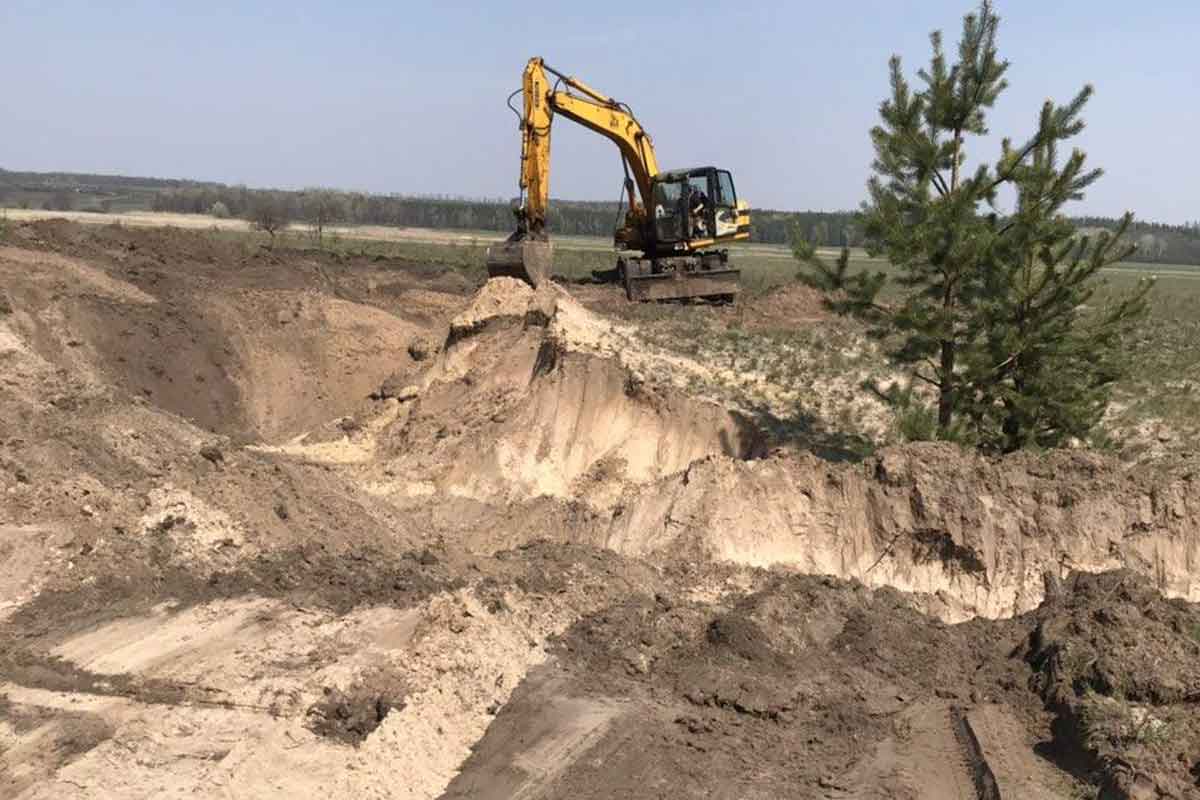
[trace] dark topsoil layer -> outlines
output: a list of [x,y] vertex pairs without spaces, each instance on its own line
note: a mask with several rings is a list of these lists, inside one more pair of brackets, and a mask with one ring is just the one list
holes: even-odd
[[[1045,759],[1076,783],[1080,796],[1200,798],[1200,607],[1164,599],[1146,580],[1129,572],[1073,575],[1041,609],[1016,619],[945,625],[914,611],[900,593],[817,576],[778,576],[721,608],[689,601],[677,588],[691,584],[682,569],[671,590],[633,596],[579,622],[559,641],[557,667],[519,689],[448,793],[452,797],[502,797],[512,770],[496,772],[508,742],[532,735],[529,726],[557,698],[567,696],[631,704],[636,710],[594,745],[595,758],[580,758],[555,778],[547,797],[859,797],[840,783],[886,739],[896,739],[905,710],[921,704],[945,705],[952,720],[964,719],[973,708],[996,704],[1024,724],[1034,751],[1010,755]],[[965,741],[960,756],[970,769],[972,749]]]
[[[624,708],[620,723],[592,745],[591,756],[564,762],[546,797],[838,797],[839,782],[897,731],[906,709],[921,704],[943,704],[957,714],[995,703],[1022,722],[1039,756],[1075,778],[1084,796],[1200,798],[1200,607],[1164,599],[1144,578],[1125,572],[1073,575],[1037,611],[1015,619],[946,625],[917,613],[901,593],[818,576],[755,573],[756,589],[731,593],[716,604],[689,599],[691,586],[719,583],[738,571],[719,565],[673,565],[664,569],[587,547],[540,543],[463,563],[437,550],[390,556],[376,552],[323,552],[317,547],[259,560],[201,582],[165,567],[157,580],[133,586],[105,581],[75,592],[46,592],[3,625],[0,672],[26,686],[121,695],[152,703],[203,702],[196,687],[127,681],[91,675],[43,655],[64,634],[169,597],[191,602],[242,594],[282,597],[302,606],[343,612],[360,605],[408,605],[469,578],[491,613],[504,614],[503,587],[516,586],[549,599],[581,583],[599,587],[609,604],[571,627],[556,643],[554,661],[519,687],[506,707],[491,709],[497,719],[448,792],[449,797],[501,797],[517,784],[499,754],[564,697]],[[309,712],[309,724],[316,732],[350,744],[361,742],[411,690],[384,673],[347,688],[333,688]]]

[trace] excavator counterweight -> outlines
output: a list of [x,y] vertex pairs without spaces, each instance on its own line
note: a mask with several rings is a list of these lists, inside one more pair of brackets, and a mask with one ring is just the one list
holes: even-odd
[[613,233],[616,250],[633,252],[618,258],[615,269],[593,273],[623,283],[629,300],[702,299],[729,300],[738,292],[739,272],[730,262],[726,244],[749,239],[750,223],[746,202],[737,200],[731,172],[711,166],[660,173],[652,140],[627,106],[544,64],[542,58],[532,58],[525,67],[522,86],[523,110],[514,109],[520,120],[521,141],[520,204],[516,211],[518,228],[507,241],[489,248],[487,258],[489,276],[512,276],[536,286],[551,278],[554,254],[545,225],[549,201],[550,134],[554,116],[561,115],[611,140],[618,148],[626,178],[624,199],[627,205],[623,224]]

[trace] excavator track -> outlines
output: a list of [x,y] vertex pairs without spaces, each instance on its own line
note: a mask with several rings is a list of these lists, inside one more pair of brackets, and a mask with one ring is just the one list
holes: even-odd
[[628,299],[632,301],[656,301],[701,299],[718,302],[732,302],[740,290],[740,270],[730,267],[727,255],[723,252],[656,259],[642,258],[620,259],[617,271],[623,278]]

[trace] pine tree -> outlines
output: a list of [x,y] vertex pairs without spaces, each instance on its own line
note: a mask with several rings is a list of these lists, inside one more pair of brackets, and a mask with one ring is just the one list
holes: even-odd
[[[827,292],[831,308],[865,318],[892,358],[935,396],[937,433],[940,438],[968,438],[987,449],[1008,451],[1033,444],[1052,446],[1071,436],[1083,436],[1102,416],[1112,384],[1121,374],[1121,334],[1146,311],[1147,284],[1103,310],[1082,308],[1097,295],[1099,269],[1130,255],[1121,238],[1132,220],[1127,214],[1119,231],[1094,242],[1079,237],[1060,211],[1100,177],[1101,170],[1085,170],[1086,157],[1077,149],[1060,165],[1058,146],[1084,129],[1081,113],[1093,91],[1088,85],[1066,105],[1044,104],[1035,133],[1019,147],[1004,139],[998,162],[967,168],[968,145],[987,134],[987,113],[1007,86],[1008,62],[1000,59],[995,44],[999,21],[988,0],[965,18],[955,64],[948,63],[939,31],[930,35],[933,53],[929,66],[917,72],[922,88],[912,91],[896,56],[890,60],[890,97],[880,105],[881,123],[870,131],[876,156],[861,219],[869,253],[889,260],[894,272],[849,272],[847,251],[835,265],[826,264],[802,241],[795,245],[796,254],[808,267],[800,279]],[[997,194],[1006,186],[1017,194],[1015,211],[1001,214]],[[886,397],[912,402],[911,386],[887,392]]]

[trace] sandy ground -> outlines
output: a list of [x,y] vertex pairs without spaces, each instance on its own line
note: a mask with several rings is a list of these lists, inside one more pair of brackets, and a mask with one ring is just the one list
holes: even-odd
[[[833,462],[782,441],[745,410],[689,388],[677,373],[712,368],[646,343],[636,321],[606,312],[617,300],[588,291],[496,281],[481,287],[444,268],[282,249],[252,253],[189,230],[81,225],[59,220],[16,225],[0,252],[0,796],[17,798],[324,797],[1195,798],[1200,792],[1200,609],[1200,514],[1191,467],[1131,470],[1090,452],[989,460],[942,446],[895,447],[858,462]],[[743,312],[771,324],[823,325],[801,296],[772,295]]]

